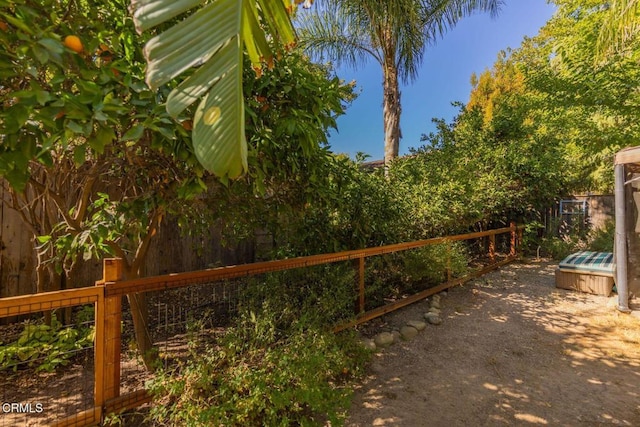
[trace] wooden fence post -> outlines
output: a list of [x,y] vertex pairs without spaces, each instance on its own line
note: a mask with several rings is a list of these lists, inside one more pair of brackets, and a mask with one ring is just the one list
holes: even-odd
[[102,286],[102,292],[100,292],[94,306],[95,320],[94,355],[94,409],[98,410],[100,415],[97,416],[98,420],[101,418],[101,413],[105,403],[104,392],[104,356],[105,350],[104,346],[105,342],[105,303],[103,281],[97,281],[95,286]]
[[452,278],[451,263],[451,259],[452,243],[447,241],[446,246],[446,282],[448,283],[450,282]]
[[516,249],[516,253],[520,252],[522,243],[523,243],[523,231],[522,229],[518,229],[517,232]]
[[514,221],[510,221],[510,230],[511,228],[510,234],[511,238],[510,245],[510,256],[515,256],[516,254],[516,239],[517,241],[516,232],[516,225]]
[[[107,401],[119,396],[120,386],[120,365],[121,333],[122,305],[122,295],[109,297],[104,296],[101,309],[97,309],[96,324],[101,326],[101,333],[96,333],[96,396],[100,396],[101,407]],[[123,260],[117,258],[103,260],[103,275],[102,284],[120,281],[123,277]]]
[[364,281],[365,263],[365,259],[363,255],[357,259],[353,259],[353,265],[356,272],[356,288],[358,296],[356,303],[356,314],[359,314],[365,311],[365,285]]
[[489,239],[489,248],[488,246],[490,262],[495,262],[495,243],[496,239],[495,234],[493,234],[488,237]]

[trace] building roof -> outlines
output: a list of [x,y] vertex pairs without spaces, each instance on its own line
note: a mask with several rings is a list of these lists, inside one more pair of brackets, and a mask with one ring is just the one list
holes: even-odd
[[640,145],[635,147],[628,147],[619,151],[615,156],[615,164],[621,164],[640,163]]

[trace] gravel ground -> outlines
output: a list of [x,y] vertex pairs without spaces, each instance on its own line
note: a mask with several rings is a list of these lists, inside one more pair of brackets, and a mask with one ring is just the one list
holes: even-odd
[[[438,326],[430,325],[411,340],[398,343],[376,354],[368,376],[357,390],[346,426],[527,426],[540,425],[563,426],[602,426],[609,425],[640,426],[640,320],[636,314],[622,314],[615,309],[616,295],[605,297],[557,289],[554,282],[555,263],[547,260],[529,260],[509,265],[464,285],[452,289],[441,299],[443,323]],[[378,327],[382,329],[399,328],[409,320],[420,320],[429,307],[429,301],[423,301],[387,316]]]

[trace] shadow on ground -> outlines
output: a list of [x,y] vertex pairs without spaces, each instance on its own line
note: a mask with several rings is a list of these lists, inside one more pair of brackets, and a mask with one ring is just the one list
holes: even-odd
[[[375,357],[369,377],[356,393],[347,426],[494,426],[531,425],[594,426],[615,425],[640,426],[640,319],[615,311],[614,299],[556,289],[553,276],[555,264],[548,262],[533,262],[510,265],[462,287],[452,289],[443,300],[444,323],[437,327],[431,327],[413,340],[387,349]],[[389,324],[400,324],[411,318],[419,318],[427,305],[422,302],[391,316]]]

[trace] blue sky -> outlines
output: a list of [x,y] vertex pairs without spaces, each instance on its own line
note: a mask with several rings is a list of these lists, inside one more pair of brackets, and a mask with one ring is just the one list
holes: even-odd
[[[402,105],[401,128],[403,137],[400,143],[400,154],[407,154],[409,147],[419,147],[421,135],[436,130],[430,119],[437,117],[450,121],[459,110],[450,104],[455,101],[466,103],[471,89],[470,78],[473,72],[477,74],[492,66],[501,50],[518,47],[525,36],[534,36],[553,14],[555,7],[544,0],[506,0],[498,17],[493,19],[487,14],[477,14],[463,19],[433,46],[428,47],[417,80],[411,84],[401,87]],[[329,140],[332,150],[337,153],[346,153],[353,157],[360,151],[369,154],[372,160],[383,159],[382,88],[382,77],[379,65],[373,59],[358,69],[338,68],[335,73],[346,81],[355,80],[360,94],[347,110],[346,114],[338,119],[338,132],[332,131]]]

